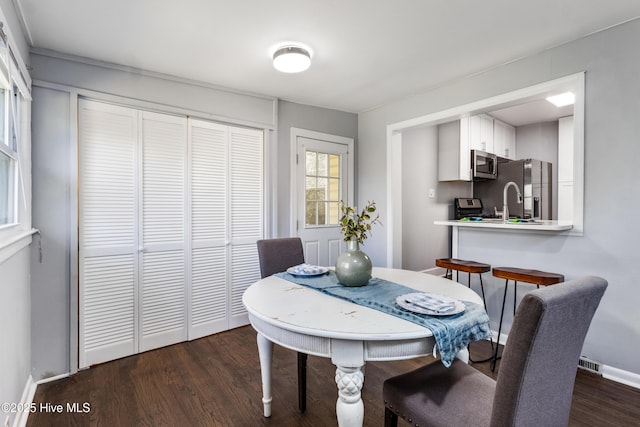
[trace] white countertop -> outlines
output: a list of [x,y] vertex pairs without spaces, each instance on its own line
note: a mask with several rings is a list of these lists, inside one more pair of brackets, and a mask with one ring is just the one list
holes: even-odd
[[509,230],[518,231],[522,230],[547,231],[562,231],[571,230],[573,227],[572,223],[567,221],[547,220],[537,220],[534,222],[513,222],[505,223],[500,220],[493,220],[476,221],[448,220],[438,221],[434,221],[434,224],[439,225],[444,225],[458,227],[483,228]]

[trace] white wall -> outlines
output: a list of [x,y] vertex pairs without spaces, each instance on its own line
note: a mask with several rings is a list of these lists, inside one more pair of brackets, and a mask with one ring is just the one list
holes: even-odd
[[[436,258],[449,257],[450,229],[434,225],[433,221],[450,218],[452,190],[461,196],[467,196],[470,191],[470,184],[450,183],[438,183],[438,166],[437,162],[438,136],[437,126],[427,126],[408,130],[402,132],[402,245],[402,267],[411,270],[421,271],[434,268]],[[431,188],[435,191],[433,199],[428,195]]]
[[[637,284],[639,221],[628,220],[628,213],[640,211],[640,188],[637,184],[637,161],[640,157],[640,146],[637,142],[640,134],[640,58],[637,54],[637,41],[640,37],[640,20],[635,20],[559,47],[442,86],[360,115],[359,120],[360,155],[358,159],[359,203],[367,199],[376,199],[383,222],[387,214],[386,125],[462,105],[586,70],[585,111],[585,152],[584,235],[572,237],[550,234],[522,234],[466,231],[461,233],[460,256],[490,263],[544,269],[564,274],[569,279],[588,274],[600,275],[608,280],[610,285],[596,314],[585,343],[584,354],[604,364],[640,376],[640,360],[637,356],[637,348],[640,341],[640,311],[636,308],[640,297],[640,288]],[[368,252],[375,265],[386,265],[387,235],[377,232],[368,242]],[[487,290],[490,294],[489,313],[494,325],[500,317],[495,303],[502,290],[502,283],[488,280]],[[511,319],[507,318],[506,326],[508,331]]]
[[77,241],[77,227],[72,219],[73,208],[70,200],[77,194],[75,174],[75,162],[71,154],[75,150],[71,140],[70,117],[71,112],[69,93],[34,86],[33,91],[34,100],[32,114],[33,132],[32,136],[33,198],[33,225],[40,230],[39,245],[33,247],[31,278],[34,291],[31,298],[33,328],[31,334],[33,376],[36,381],[69,372],[70,334],[70,315],[78,312],[69,308],[71,293],[70,287],[72,271],[70,255],[73,240]]
[[357,136],[358,118],[356,114],[343,112],[335,110],[304,105],[280,100],[278,104],[278,122],[276,164],[271,166],[271,171],[277,175],[274,180],[277,184],[277,229],[272,237],[290,237],[291,209],[291,190],[290,186],[291,172],[290,168],[291,152],[290,129],[294,127],[334,135],[341,136],[354,139],[357,154]]
[[[11,243],[0,240],[0,301],[2,305],[0,309],[0,329],[2,333],[2,342],[0,346],[0,402],[20,403],[26,388],[30,383],[31,354],[30,337],[31,332],[30,279],[30,251],[28,246],[31,242],[31,236],[26,234],[31,228],[31,149],[27,122],[22,130],[23,140],[19,147],[21,158],[22,179],[24,186],[20,190],[21,199],[27,202],[20,205],[20,225],[13,228],[14,234],[26,236]],[[13,52],[20,60],[28,55],[28,46],[22,32],[11,0],[1,0],[0,5],[0,20],[4,25],[3,29],[8,36]],[[15,421],[17,414],[0,411],[0,423],[4,425]],[[25,112],[24,120],[28,120],[30,109]]]
[[[0,311],[0,326],[2,330],[2,349],[0,353],[0,402],[20,403],[23,392],[28,382],[31,366],[30,333],[31,329],[30,320],[31,315],[30,302],[30,285],[29,281],[30,253],[28,248],[24,248],[0,264],[0,300],[2,304]],[[0,411],[0,422],[4,424],[6,417],[10,416],[12,421],[17,414]]]

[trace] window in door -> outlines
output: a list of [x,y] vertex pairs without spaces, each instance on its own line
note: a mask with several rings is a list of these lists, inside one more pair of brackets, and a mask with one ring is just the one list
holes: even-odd
[[318,151],[306,151],[305,168],[305,226],[314,226],[337,225],[339,220],[339,203],[341,195],[340,159],[340,155],[320,152]]

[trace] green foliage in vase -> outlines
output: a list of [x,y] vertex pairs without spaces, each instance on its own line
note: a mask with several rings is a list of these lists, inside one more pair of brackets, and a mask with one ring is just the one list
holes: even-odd
[[358,215],[355,208],[347,205],[341,201],[340,203],[340,207],[342,214],[340,221],[341,230],[344,236],[344,241],[348,241],[353,239],[357,240],[359,244],[362,244],[367,237],[371,234],[372,225],[376,223],[382,225],[378,215],[372,218],[372,214],[376,212],[376,206],[375,201],[368,201],[366,205]]

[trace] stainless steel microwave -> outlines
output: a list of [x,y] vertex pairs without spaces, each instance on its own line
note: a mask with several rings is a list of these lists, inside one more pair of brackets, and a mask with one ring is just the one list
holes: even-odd
[[497,155],[478,150],[471,150],[471,167],[473,180],[479,180],[496,179],[498,171],[498,160]]

